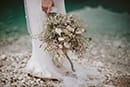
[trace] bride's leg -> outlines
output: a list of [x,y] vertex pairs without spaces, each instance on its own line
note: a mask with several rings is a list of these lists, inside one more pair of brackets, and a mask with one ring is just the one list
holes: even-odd
[[[45,15],[41,10],[41,4],[40,0],[25,0],[25,7],[27,18],[28,29],[31,35],[34,36],[38,34],[42,31],[43,23],[43,22],[45,19],[46,18]],[[41,65],[42,64],[38,61],[47,61],[45,60],[41,60],[41,57],[43,57],[43,58],[47,56],[43,56],[39,53],[41,53],[41,48],[39,48],[39,47],[41,43],[38,39],[32,39],[32,56],[28,62],[27,65],[26,69],[30,72],[34,74],[38,74],[40,76],[45,76],[50,77],[50,75],[45,68],[45,66]]]
[[[55,66],[53,65],[52,58],[46,51],[43,51],[45,50],[38,47],[40,46],[42,42],[37,39],[32,39],[32,56],[28,62],[27,65],[26,69],[31,72],[31,73],[41,77],[53,77],[53,76],[55,77],[60,76],[58,72],[55,70],[57,70]],[[27,17],[28,30],[30,31],[32,35],[36,35],[42,32],[43,30],[43,22],[45,22],[46,18],[46,16],[44,12],[42,11],[41,6],[41,0],[25,0],[25,4]],[[64,2],[63,0],[55,0],[60,2],[54,2],[56,7],[60,13],[65,13]]]

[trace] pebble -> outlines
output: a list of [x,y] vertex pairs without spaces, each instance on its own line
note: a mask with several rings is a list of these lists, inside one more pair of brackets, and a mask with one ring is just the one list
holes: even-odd
[[6,60],[7,56],[6,58],[6,55],[1,55],[1,59],[4,60]]
[[[24,54],[20,53],[16,55],[6,55],[4,54],[0,55],[0,63],[4,64],[3,65],[1,68],[0,73],[0,82],[2,86],[3,87],[31,87],[29,86],[36,87],[60,87],[58,86],[63,84],[59,82],[49,81],[42,81],[42,80],[31,77],[30,77],[25,73],[22,72],[27,62],[30,57],[30,53],[26,53]],[[116,46],[117,47],[121,45],[121,47],[123,43],[118,42],[114,42],[114,45],[111,45],[112,43],[108,41],[107,42],[103,42],[101,43],[102,45],[99,45],[99,43],[93,42],[87,50],[87,55],[84,57],[87,59],[83,59],[84,63],[80,62],[84,65],[90,66],[90,65],[98,67],[98,69],[97,70],[93,69],[89,69],[87,70],[91,73],[90,74],[88,77],[87,81],[93,80],[97,80],[98,81],[102,79],[102,75],[99,73],[102,73],[104,75],[106,75],[106,79],[107,81],[111,80],[111,76],[116,72],[116,74],[121,74],[125,72],[123,70],[121,73],[117,73],[115,69],[113,72],[111,68],[107,68],[112,66],[111,61],[110,62],[108,61],[104,62],[106,61],[101,62],[100,59],[104,58],[104,60],[109,58],[110,57],[111,59],[108,60],[113,60],[112,59],[111,53],[112,54],[116,54],[114,58],[118,57],[119,56],[124,55],[120,53],[119,52],[123,52],[123,49],[125,48],[122,47],[118,53]],[[104,83],[99,83],[103,85],[103,87],[114,87],[113,84],[109,85]],[[92,85],[96,87],[97,84],[93,83],[94,82],[87,83],[92,86]],[[130,55],[128,53],[130,53],[130,49],[127,48],[126,54],[127,53],[129,58]],[[125,59],[120,61],[121,63],[125,60],[126,61],[130,61],[127,58]],[[95,72],[99,72],[97,75],[93,76],[93,74],[96,74]],[[111,50],[111,49],[113,49],[112,53]],[[101,77],[101,78],[97,78],[97,77]],[[111,47],[114,46],[114,48]],[[61,87],[63,87],[63,86],[59,86]],[[91,63],[89,62],[92,61]],[[114,62],[116,65],[115,61]],[[104,43],[105,45],[103,45]],[[110,69],[111,71],[109,71]],[[127,74],[129,74],[128,72]]]
[[[1,70],[2,76],[0,76],[0,80],[1,84],[0,87],[2,86],[3,87],[31,87],[29,86],[34,87],[54,87],[55,84],[59,84],[58,83],[52,82],[48,81],[50,82],[45,82],[39,79],[33,78],[34,77],[29,77],[27,74],[22,72],[22,71],[24,68],[26,64],[27,60],[28,59],[23,59],[31,56],[29,56],[23,57],[26,55],[22,56],[21,55],[19,56],[23,58],[19,58],[18,54],[17,56],[11,56],[13,55],[7,56],[6,55],[2,55],[1,54],[0,59],[5,62],[4,65],[5,68]],[[8,60],[5,60],[5,58],[6,58],[8,57]],[[11,65],[8,65],[9,64]]]

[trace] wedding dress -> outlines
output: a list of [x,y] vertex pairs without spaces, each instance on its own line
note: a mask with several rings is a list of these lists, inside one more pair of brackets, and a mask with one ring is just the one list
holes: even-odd
[[[26,68],[26,70],[30,72],[31,74],[41,77],[45,77],[43,78],[47,77],[48,78],[57,77],[61,75],[58,70],[58,68],[54,65],[52,61],[52,57],[48,52],[44,50],[44,46],[43,45],[43,49],[39,47],[42,43],[39,39],[35,38],[32,38],[32,56],[28,62]],[[26,15],[27,24],[29,33],[30,33],[32,37],[33,36],[40,34],[44,29],[43,30],[44,26],[43,25],[46,20],[47,16],[46,15],[42,10],[42,3],[41,5],[42,0],[24,0]],[[53,6],[57,9],[57,13],[61,13],[63,14],[67,13],[65,11],[64,0],[54,0],[54,5],[56,6]]]

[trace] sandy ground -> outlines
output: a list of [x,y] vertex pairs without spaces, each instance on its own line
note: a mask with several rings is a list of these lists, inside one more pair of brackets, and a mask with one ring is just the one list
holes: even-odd
[[[130,27],[125,23],[129,23],[129,17],[126,16],[123,20],[125,14],[121,15],[116,13],[109,12],[101,8],[93,9],[90,10],[90,8],[86,8],[82,10],[74,13],[79,14],[82,18],[87,17],[86,19],[87,19],[89,27],[88,32],[93,39],[90,43],[86,53],[84,59],[80,59],[74,60],[72,61],[75,61],[82,64],[82,65],[87,67],[88,71],[87,73],[87,77],[84,79],[86,83],[86,85],[80,87],[130,87],[130,38],[130,33],[125,30],[119,30],[117,29],[125,28],[125,29]],[[46,80],[46,81],[41,78],[37,78],[29,76],[28,74],[24,72],[24,68],[25,68],[27,62],[31,56],[31,38],[27,35],[23,35],[25,36],[15,37],[16,36],[1,38],[0,41],[0,87],[52,87],[63,87],[65,82],[61,81],[54,81]],[[117,17],[117,19],[112,19],[112,17],[115,18]],[[100,15],[104,13],[104,16]],[[115,25],[114,22],[118,22]],[[119,32],[123,32],[120,35]],[[105,17],[106,18],[108,18],[107,22]],[[110,26],[108,28],[108,25],[112,25]],[[111,19],[110,21],[109,19],[110,17]],[[122,26],[118,25],[122,24]],[[100,20],[98,19],[103,18]],[[95,21],[98,20],[100,21]],[[101,26],[104,25],[106,26]],[[68,86],[71,87],[73,86]]]

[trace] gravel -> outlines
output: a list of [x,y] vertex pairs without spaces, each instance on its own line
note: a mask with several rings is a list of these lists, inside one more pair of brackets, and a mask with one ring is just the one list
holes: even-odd
[[29,86],[34,87],[54,87],[54,85],[55,85],[60,82],[57,81],[46,81],[42,80],[39,78],[35,78],[30,76],[26,73],[24,72],[24,68],[26,64],[28,59],[30,58],[30,54],[23,54],[22,56],[18,54],[15,54],[15,56],[13,55],[1,55],[0,58],[0,82],[1,86],[0,87],[31,87]]
[[[104,77],[99,80],[97,79],[99,78],[90,74],[86,80],[87,86],[82,86],[85,87],[130,87],[130,68],[129,70],[130,64],[130,45],[128,41],[122,38],[118,44],[118,40],[115,42],[111,40],[92,40],[86,53],[85,56],[86,59],[82,59],[76,60],[77,62],[81,63],[85,66],[88,66],[88,70],[92,70],[93,72],[93,68],[89,69],[91,67],[96,67],[96,68],[100,74],[102,75],[98,77],[104,76]],[[31,49],[30,40],[29,36],[22,36],[22,37],[15,41],[13,39],[11,44],[5,41],[4,43],[8,43],[8,45],[0,45],[0,87],[63,87],[63,82],[61,81],[43,80],[40,78],[36,78],[31,76],[26,73],[24,69],[26,65],[27,62],[31,56]]]

